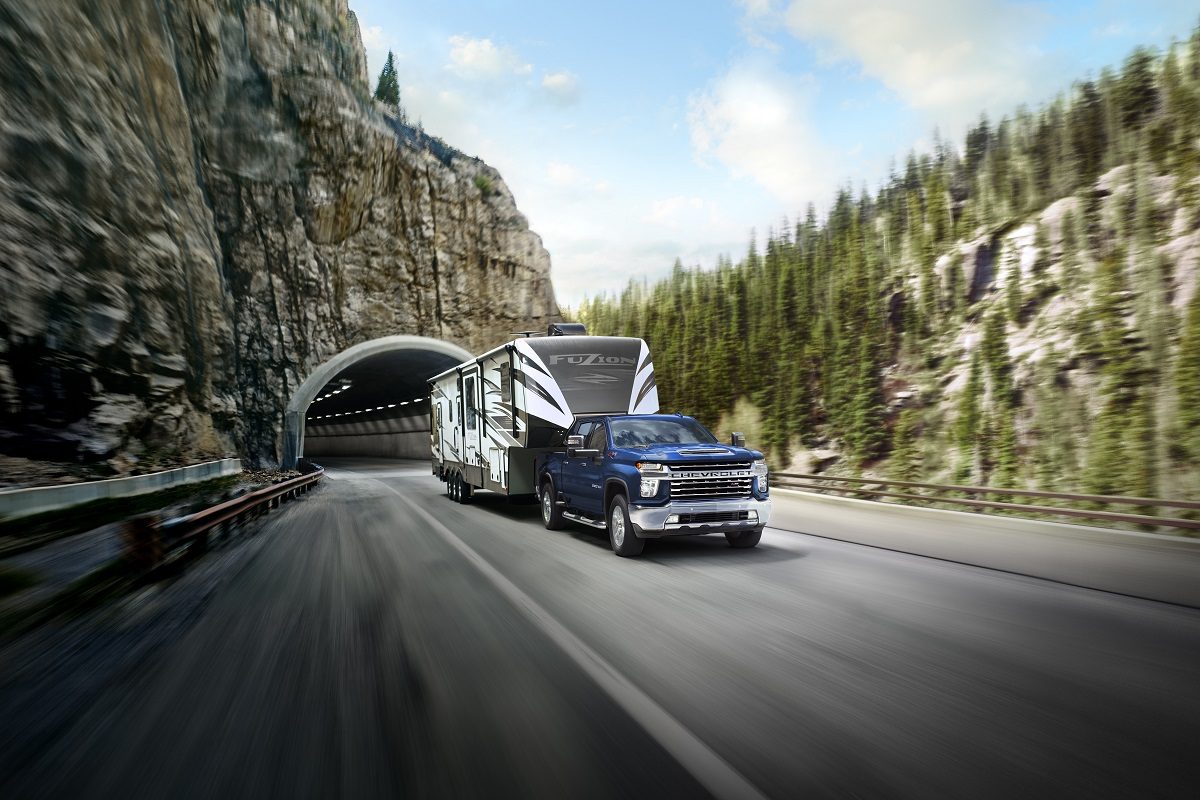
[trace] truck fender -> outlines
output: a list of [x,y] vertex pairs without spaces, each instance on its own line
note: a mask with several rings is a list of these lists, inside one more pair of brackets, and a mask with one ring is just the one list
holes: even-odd
[[609,505],[616,494],[623,494],[627,501],[631,501],[633,496],[630,492],[627,483],[623,478],[610,476],[606,479],[603,498],[604,513],[607,518]]

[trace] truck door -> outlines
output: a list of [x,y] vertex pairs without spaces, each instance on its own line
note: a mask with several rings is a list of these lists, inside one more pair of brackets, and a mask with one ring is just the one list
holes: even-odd
[[607,455],[607,436],[605,423],[601,422],[595,425],[585,440],[585,448],[599,451],[597,456],[578,459],[579,464],[576,474],[580,483],[580,502],[577,508],[590,515],[603,519],[607,511],[603,508],[604,486],[603,462]]
[[[578,510],[583,510],[587,495],[586,488],[587,484],[583,480],[582,472],[584,459],[568,456],[563,459],[560,480],[561,484],[560,489],[569,506]],[[583,420],[575,423],[568,434],[584,436],[585,448],[588,437],[597,424],[595,420]]]

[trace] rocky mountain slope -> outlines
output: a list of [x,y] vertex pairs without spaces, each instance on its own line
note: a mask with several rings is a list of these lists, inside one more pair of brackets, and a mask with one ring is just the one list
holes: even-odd
[[958,144],[936,138],[931,152],[910,154],[873,193],[844,190],[822,216],[811,206],[798,222],[771,229],[736,263],[725,257],[712,268],[688,269],[678,263],[669,278],[652,285],[633,283],[619,296],[593,298],[574,313],[595,332],[644,335],[652,348],[664,408],[692,412],[724,432],[741,429],[782,469],[868,474],[1013,488],[1030,487],[1145,497],[1195,497],[1200,486],[1200,53],[1200,27],[1162,52],[1137,47],[1120,66],[1076,83],[1039,109],[1022,108],[995,123],[982,116]]
[[398,123],[370,100],[366,62],[356,20],[343,0],[138,0],[80,3],[8,0],[0,10],[0,453],[66,461],[107,460],[119,470],[236,454],[261,463],[277,458],[282,411],[291,392],[315,366],[349,345],[382,335],[406,333],[442,338],[475,350],[493,344],[508,331],[540,324],[557,314],[547,254],[495,170]]

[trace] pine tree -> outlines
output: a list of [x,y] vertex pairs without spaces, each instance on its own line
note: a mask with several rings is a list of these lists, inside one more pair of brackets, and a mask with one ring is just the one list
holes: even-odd
[[1011,410],[1002,406],[995,412],[993,426],[996,433],[995,468],[992,485],[1007,488],[1016,488],[1018,470],[1017,437]]
[[1157,107],[1158,101],[1158,89],[1155,77],[1155,56],[1148,48],[1137,48],[1126,61],[1118,83],[1117,98],[1121,122],[1129,128],[1137,128],[1144,124]]
[[921,465],[921,455],[918,443],[919,412],[916,408],[906,407],[901,411],[893,431],[892,450],[889,466],[890,477],[901,480],[912,480],[920,477]]
[[1200,290],[1195,290],[1189,302],[1175,371],[1175,386],[1177,394],[1178,416],[1184,444],[1194,463],[1200,465]]
[[956,423],[957,443],[963,463],[972,464],[977,443],[982,431],[981,418],[981,399],[983,391],[980,355],[977,349],[972,357],[966,382],[958,403],[958,413]]
[[1012,390],[1010,377],[1011,369],[1007,341],[1007,322],[1003,312],[997,305],[986,315],[981,347],[991,386],[992,396],[997,404],[1007,407],[1010,403]]
[[395,67],[393,51],[389,51],[385,64],[380,74],[374,96],[375,99],[383,103],[394,111],[400,112],[400,100],[398,79]]
[[857,361],[859,368],[854,390],[846,438],[850,448],[859,461],[877,457],[886,441],[886,432],[883,426],[883,415],[884,407],[878,372],[871,345],[867,338],[862,337]]
[[1004,287],[1006,307],[1008,319],[1014,323],[1019,322],[1020,314],[1023,304],[1023,296],[1021,284],[1022,274],[1019,258],[1013,256],[1005,282]]

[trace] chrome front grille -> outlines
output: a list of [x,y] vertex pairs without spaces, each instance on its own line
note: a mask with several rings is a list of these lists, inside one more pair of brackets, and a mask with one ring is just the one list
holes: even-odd
[[750,496],[752,479],[749,463],[702,464],[671,465],[669,478],[672,499],[738,498]]

